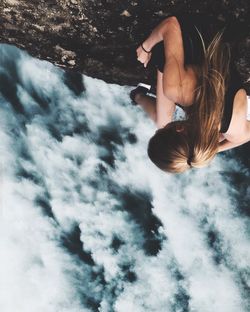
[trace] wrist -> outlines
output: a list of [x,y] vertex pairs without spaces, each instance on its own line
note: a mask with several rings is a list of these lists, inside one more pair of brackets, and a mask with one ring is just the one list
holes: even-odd
[[146,53],[150,53],[152,50],[153,45],[151,45],[149,40],[147,39],[143,42],[142,42],[141,46],[144,52],[145,51]]
[[149,53],[147,54],[151,53],[151,48],[150,50],[146,48],[145,47],[143,42],[141,45],[142,50],[147,53]]
[[142,44],[145,50],[150,51],[151,51],[154,46],[159,42],[163,40],[163,39],[160,35],[159,33],[153,31],[151,34]]

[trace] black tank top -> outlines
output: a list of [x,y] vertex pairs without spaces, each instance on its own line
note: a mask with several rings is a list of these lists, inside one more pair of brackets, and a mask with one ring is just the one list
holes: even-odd
[[[181,15],[173,15],[177,18],[181,28],[184,52],[184,65],[201,65],[203,61],[204,52],[201,36],[202,36],[205,46],[207,46],[218,30],[214,30],[213,23],[209,17],[201,15]],[[234,99],[235,95],[239,89],[243,88],[243,84],[239,75],[233,63],[231,61],[228,85],[225,96],[224,108],[220,132],[224,133],[228,130],[232,116]],[[151,63],[161,72],[163,72],[165,63],[164,44],[162,40],[161,42],[155,45],[152,50]],[[230,25],[223,34],[223,38],[229,42],[230,36],[237,37],[235,33],[235,28]],[[219,29],[223,29],[223,25],[221,25]],[[232,28],[234,32],[232,35]]]
[[220,132],[222,133],[226,133],[229,127],[231,121],[233,110],[233,108],[234,98],[238,90],[244,88],[243,84],[241,82],[241,78],[238,73],[234,65],[231,63],[229,75],[229,81],[228,86],[226,90],[225,96],[223,113]]

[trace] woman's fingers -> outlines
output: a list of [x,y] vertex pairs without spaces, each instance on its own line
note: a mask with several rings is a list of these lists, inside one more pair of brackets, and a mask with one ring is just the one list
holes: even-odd
[[144,57],[143,51],[141,47],[138,47],[137,51],[136,49],[137,55],[137,60],[141,62],[143,61],[143,55]]
[[148,54],[144,62],[143,63],[145,68],[146,68],[151,58],[151,54],[152,53]]
[[142,46],[139,46],[136,51],[137,55],[137,60],[143,64],[144,64],[144,67],[146,67],[148,63],[149,62],[151,57],[151,53],[148,53],[144,51],[141,47]]
[[149,53],[148,56],[147,62],[145,66],[146,67],[150,61],[152,53]]
[[136,51],[137,53],[137,57],[138,61],[142,62],[143,63],[146,61],[147,57],[147,53],[144,52],[140,46]]

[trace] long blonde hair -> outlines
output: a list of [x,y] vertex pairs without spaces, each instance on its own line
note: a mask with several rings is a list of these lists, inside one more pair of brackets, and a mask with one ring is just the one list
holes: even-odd
[[223,43],[222,40],[223,30],[214,37],[206,50],[204,47],[204,61],[200,69],[199,82],[199,86],[196,93],[196,102],[194,108],[193,115],[191,116],[192,132],[191,137],[193,140],[193,154],[191,160],[191,165],[194,167],[202,167],[209,163],[214,157],[218,151],[219,143],[220,128],[223,112],[225,95],[229,73],[230,55],[230,50],[227,44]]
[[[195,94],[195,102],[192,106],[188,115],[188,121],[176,122],[171,123],[156,133],[151,139],[148,146],[148,154],[151,160],[159,167],[165,171],[172,172],[182,172],[191,167],[195,167],[199,168],[208,164],[215,156],[218,151],[220,126],[223,113],[225,92],[229,73],[230,53],[229,47],[222,40],[223,31],[217,33],[206,49],[202,36],[200,36],[203,43],[204,53],[204,58],[201,66],[197,69],[198,85]],[[176,131],[176,124],[182,124],[184,131]],[[162,149],[160,153],[160,145]]]

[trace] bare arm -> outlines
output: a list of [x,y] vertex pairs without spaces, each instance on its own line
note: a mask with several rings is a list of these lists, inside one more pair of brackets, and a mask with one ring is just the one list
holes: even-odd
[[170,28],[172,28],[175,22],[176,18],[174,17],[170,17],[165,19],[156,27],[154,29],[150,35],[143,43],[144,48],[148,51],[149,51],[158,43],[163,40],[167,32],[169,32]]
[[[176,18],[174,17],[169,17],[164,20],[156,27],[145,41],[138,47],[136,51],[137,53],[137,60],[144,64],[144,67],[146,67],[151,57],[151,53],[144,52],[147,51],[151,51],[154,46],[159,42],[164,40],[164,44],[167,39],[167,35],[169,32],[169,34],[174,32],[174,29],[178,28],[178,22]],[[171,44],[175,44],[173,41]]]

